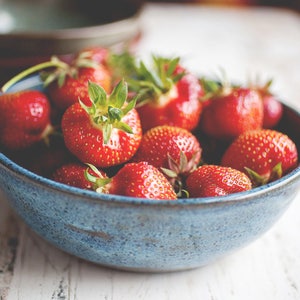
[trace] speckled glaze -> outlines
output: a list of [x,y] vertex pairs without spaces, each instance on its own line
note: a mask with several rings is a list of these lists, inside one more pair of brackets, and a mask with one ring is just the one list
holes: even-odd
[[[159,201],[100,194],[90,191],[86,191],[60,184],[34,174],[17,165],[0,153],[0,186],[6,194],[13,208],[34,231],[55,246],[71,254],[89,261],[114,268],[136,271],[157,272],[181,270],[193,268],[205,265],[252,242],[266,232],[283,214],[297,194],[300,180],[300,167],[296,169],[276,182],[245,192],[222,197],[168,201]],[[281,127],[289,133],[299,146],[300,116],[294,109],[285,106]]]

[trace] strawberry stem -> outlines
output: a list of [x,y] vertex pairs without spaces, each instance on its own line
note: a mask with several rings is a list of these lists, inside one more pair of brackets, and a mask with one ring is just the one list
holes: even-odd
[[113,128],[116,128],[130,134],[133,134],[132,128],[129,125],[122,121],[123,117],[131,110],[135,107],[136,103],[136,97],[127,102],[128,91],[127,84],[123,79],[115,86],[111,94],[109,96],[106,92],[101,86],[96,83],[89,81],[88,84],[88,90],[91,102],[90,106],[85,105],[79,98],[79,102],[81,106],[90,117],[93,122],[96,126],[100,127],[103,133],[103,141],[106,145],[109,141]]
[[261,175],[256,172],[253,170],[247,167],[245,167],[246,173],[249,177],[252,182],[253,186],[256,187],[261,186],[267,184],[270,180],[270,175]]
[[152,61],[153,65],[151,69],[147,67],[145,63],[142,61],[135,67],[136,73],[133,78],[126,78],[127,83],[128,82],[130,90],[139,93],[139,104],[143,103],[144,104],[151,99],[160,102],[160,96],[169,92],[172,91],[173,86],[185,75],[185,72],[183,71],[176,72],[176,68],[179,67],[179,58],[170,59],[158,56],[152,55]]
[[52,67],[65,68],[67,67],[67,64],[55,57],[56,56],[52,57],[50,61],[44,62],[31,67],[21,72],[15,76],[13,77],[2,86],[1,90],[4,94],[9,88],[22,79],[32,74],[44,69]]
[[[94,165],[87,163],[85,164],[88,166],[84,173],[85,178],[90,182],[93,184],[93,190],[94,190],[99,193],[105,193],[106,191],[105,187],[110,183],[112,179],[107,177],[104,177],[101,173]],[[96,175],[94,175],[90,173],[89,172],[90,169]]]

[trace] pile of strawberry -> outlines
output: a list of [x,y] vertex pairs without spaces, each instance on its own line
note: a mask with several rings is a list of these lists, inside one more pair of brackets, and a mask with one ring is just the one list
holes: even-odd
[[[298,164],[297,146],[287,135],[275,129],[282,116],[282,105],[270,90],[270,82],[262,86],[237,86],[198,77],[182,65],[179,58],[152,57],[150,66],[126,51],[119,53],[100,47],[92,47],[70,56],[68,61],[54,57],[49,61],[25,70],[4,85],[0,97],[0,150],[19,164],[35,173],[65,184],[98,192],[137,197],[167,200],[180,198],[220,196],[245,191],[277,179],[294,169]],[[15,82],[34,72],[39,72],[45,86],[43,92],[36,90],[25,90],[17,92],[6,92]]]

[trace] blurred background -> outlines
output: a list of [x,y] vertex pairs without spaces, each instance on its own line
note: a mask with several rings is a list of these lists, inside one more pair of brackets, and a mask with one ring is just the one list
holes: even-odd
[[152,0],[147,2],[167,2],[188,3],[195,3],[211,5],[235,6],[245,6],[249,5],[256,6],[272,6],[276,7],[287,8],[296,10],[300,10],[300,0],[162,0]]
[[138,20],[142,10],[146,3],[180,3],[230,7],[273,7],[292,10],[300,13],[300,0],[113,0],[105,1],[105,6],[98,8],[103,3],[97,0],[0,0],[0,84],[1,84],[20,71],[33,65],[49,59],[50,55],[67,55],[85,47],[97,45],[106,46],[123,46],[134,45],[138,42],[142,32],[142,28]]

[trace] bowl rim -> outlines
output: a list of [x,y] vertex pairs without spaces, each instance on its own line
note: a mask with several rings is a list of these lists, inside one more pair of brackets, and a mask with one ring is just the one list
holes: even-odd
[[36,40],[61,39],[65,40],[76,39],[86,39],[104,37],[110,37],[115,35],[119,35],[128,34],[128,28],[131,28],[130,32],[136,32],[140,30],[139,26],[137,24],[140,18],[143,8],[142,6],[137,12],[128,17],[108,23],[98,24],[99,25],[83,26],[84,27],[77,26],[69,28],[57,29],[41,31],[12,31],[5,33],[0,33],[0,41],[2,40],[11,39]]
[[87,202],[95,202],[99,203],[103,202],[108,203],[116,203],[124,205],[139,205],[171,207],[178,206],[182,207],[191,206],[222,206],[237,203],[242,203],[246,202],[263,194],[272,192],[272,191],[280,189],[282,186],[289,185],[296,181],[300,180],[300,164],[293,170],[276,181],[268,183],[265,185],[250,189],[252,190],[240,192],[218,197],[188,198],[182,198],[174,200],[160,200],[125,196],[112,194],[98,193],[96,191],[86,190],[60,183],[32,172],[17,164],[2,153],[0,153],[0,168],[3,168],[17,176],[22,180],[26,180],[35,185],[39,185],[54,191],[66,194],[71,194],[78,199],[79,198]]

